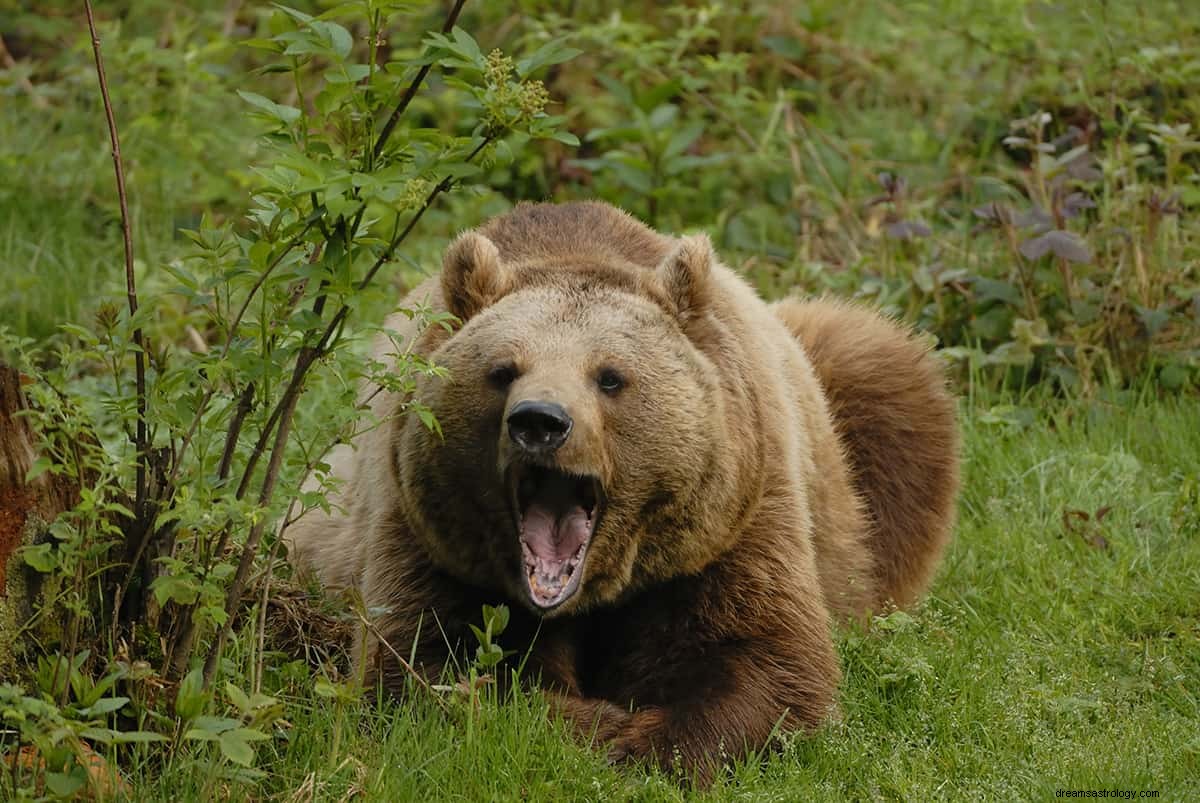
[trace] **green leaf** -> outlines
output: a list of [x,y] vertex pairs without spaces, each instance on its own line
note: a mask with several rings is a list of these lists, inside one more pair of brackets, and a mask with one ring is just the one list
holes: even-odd
[[339,83],[355,83],[367,77],[370,73],[370,66],[363,64],[346,64],[334,69],[327,70],[323,76],[327,82],[336,84]]
[[80,709],[80,714],[88,718],[102,716],[120,709],[129,702],[129,697],[112,697],[110,698],[102,698],[92,705],[84,709]]
[[59,566],[59,558],[57,552],[49,542],[23,547],[20,553],[22,559],[28,566],[41,573],[51,573]]
[[195,718],[193,725],[184,735],[184,739],[204,741],[212,741],[218,736],[239,726],[240,720],[227,717],[219,717],[207,715],[203,715]]
[[497,636],[503,633],[507,627],[510,620],[510,609],[505,605],[497,605],[494,610],[494,616],[492,624],[493,635]]
[[440,425],[432,411],[422,406],[413,406],[413,411],[424,426],[430,431],[437,433],[441,433]]
[[705,123],[701,121],[696,121],[679,128],[672,136],[663,152],[663,158],[671,159],[684,153],[699,137],[705,129]]
[[48,457],[44,456],[39,456],[33,462],[26,474],[25,479],[26,484],[30,483],[51,467],[52,463]]
[[451,33],[457,46],[456,51],[457,52],[480,69],[484,68],[484,59],[479,47],[474,38],[468,33],[455,25]]
[[515,68],[518,76],[524,78],[540,68],[565,62],[570,60],[584,52],[576,48],[565,46],[559,41],[551,41],[516,63]]
[[300,22],[307,23],[312,21],[314,17],[298,10],[288,7],[278,3],[271,3],[274,7],[284,12]]
[[156,601],[161,605],[169,601],[173,601],[186,606],[196,602],[199,596],[199,587],[194,577],[183,575],[160,575],[154,579],[151,588],[155,596]]
[[339,58],[344,60],[351,52],[353,45],[353,39],[349,31],[339,24],[332,22],[315,20],[310,23],[311,28],[329,43],[330,48]]
[[145,743],[166,742],[170,740],[162,734],[148,731],[116,731],[111,741],[115,744],[134,743]]
[[86,770],[76,765],[70,773],[52,772],[45,773],[46,788],[59,798],[71,798],[82,789],[87,780]]
[[180,683],[177,692],[175,707],[176,714],[185,721],[197,718],[203,711],[207,703],[208,696],[203,687],[203,675],[201,670],[197,668],[188,672]]
[[232,762],[247,767],[251,766],[254,760],[254,750],[237,730],[232,730],[221,734],[217,741],[223,755]]
[[225,687],[226,693],[232,703],[244,714],[250,711],[252,707],[248,696],[239,688],[231,682],[226,682]]
[[272,117],[284,123],[290,124],[300,118],[302,112],[297,108],[279,104],[261,95],[243,90],[237,90],[237,94],[245,101],[262,110]]
[[573,133],[569,131],[562,130],[553,132],[549,138],[572,147],[577,147],[581,144],[579,138]]

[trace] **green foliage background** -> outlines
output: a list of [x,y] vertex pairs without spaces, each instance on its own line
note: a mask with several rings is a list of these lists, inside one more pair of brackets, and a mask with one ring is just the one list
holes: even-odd
[[[692,4],[555,2],[466,5],[462,22],[486,51],[556,42],[582,52],[545,75],[550,96],[582,144],[511,142],[473,189],[438,208],[417,234],[415,267],[390,271],[401,285],[433,264],[444,237],[522,199],[604,198],[667,231],[706,228],[726,256],[770,296],[824,290],[870,298],[931,330],[959,361],[983,366],[993,382],[1051,379],[1071,390],[1156,372],[1164,388],[1179,388],[1195,380],[1198,342],[1197,251],[1191,212],[1198,203],[1196,10],[1188,3],[942,1],[934,3],[845,2]],[[176,3],[110,3],[107,48],[128,159],[139,255],[151,283],[183,249],[178,229],[244,213],[261,153],[256,124],[235,90],[295,102],[287,76],[261,72],[270,55],[244,43],[263,33],[270,7],[239,3],[200,11]],[[0,163],[10,178],[3,189],[3,315],[19,331],[48,336],[62,319],[85,320],[119,279],[111,180],[87,44],[76,8],[60,1],[6,16],[4,35],[22,59],[3,75],[6,112],[0,120]],[[472,118],[448,76],[434,73],[431,90],[415,102],[416,122],[452,130]],[[1060,249],[1030,260],[1015,249],[1047,228],[1070,232]],[[418,39],[396,30],[381,49],[396,57],[415,56]],[[412,29],[437,27],[442,9],[413,3]],[[1007,229],[985,211],[992,202],[1011,212]],[[903,180],[899,194],[880,185],[881,173]],[[1040,112],[1050,115],[1045,126],[1013,125]],[[1057,199],[1051,185],[1066,177]]]

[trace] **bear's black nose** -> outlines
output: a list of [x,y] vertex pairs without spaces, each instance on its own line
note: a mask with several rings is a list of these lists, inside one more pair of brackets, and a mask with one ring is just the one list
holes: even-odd
[[507,418],[509,436],[516,445],[527,451],[535,453],[547,453],[555,451],[564,444],[572,428],[572,419],[561,405],[551,402],[531,400],[524,400],[513,406]]

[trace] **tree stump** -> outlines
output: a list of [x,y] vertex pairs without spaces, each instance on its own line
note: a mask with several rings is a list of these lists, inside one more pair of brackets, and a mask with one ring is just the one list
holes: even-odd
[[61,512],[70,508],[78,500],[78,489],[62,477],[46,471],[27,483],[26,478],[38,455],[36,437],[27,417],[20,413],[29,408],[22,388],[23,377],[16,369],[0,363],[0,681],[11,676],[19,648],[16,638],[18,631],[31,615],[35,595],[29,570],[13,555],[19,548],[35,541]]

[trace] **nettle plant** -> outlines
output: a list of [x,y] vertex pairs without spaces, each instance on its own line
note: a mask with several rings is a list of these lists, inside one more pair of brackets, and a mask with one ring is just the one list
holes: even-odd
[[[378,425],[355,394],[361,378],[404,392],[422,375],[441,373],[396,338],[394,364],[375,361],[361,345],[379,333],[353,315],[372,300],[380,274],[397,261],[422,216],[446,194],[533,137],[575,143],[546,108],[550,98],[534,72],[574,55],[555,40],[517,61],[497,50],[487,54],[456,24],[463,1],[452,7],[440,32],[427,35],[418,58],[393,58],[387,36],[413,24],[414,4],[403,0],[357,0],[315,17],[277,4],[263,36],[244,43],[268,54],[264,72],[283,74],[281,98],[238,92],[265,128],[257,183],[246,218],[184,232],[194,246],[187,257],[165,266],[169,291],[139,298],[127,250],[128,308],[104,303],[91,327],[70,326],[53,356],[34,353],[30,342],[8,342],[34,380],[26,387],[42,454],[31,473],[54,472],[77,486],[79,501],[52,524],[44,541],[24,549],[25,563],[42,576],[43,604],[24,632],[38,635],[47,666],[32,692],[0,686],[5,720],[42,753],[63,790],[80,780],[78,750],[61,750],[84,738],[99,742],[164,741],[175,752],[190,743],[193,758],[244,774],[255,759],[254,743],[270,735],[280,708],[262,689],[271,664],[263,634],[271,581],[282,561],[276,523],[328,505],[325,451],[358,431]],[[411,106],[435,70],[458,115],[453,130],[409,120]],[[431,326],[451,324],[447,315],[420,308],[404,311]],[[398,412],[438,427],[430,412],[414,404]],[[187,331],[191,338],[170,339],[169,331]]]

